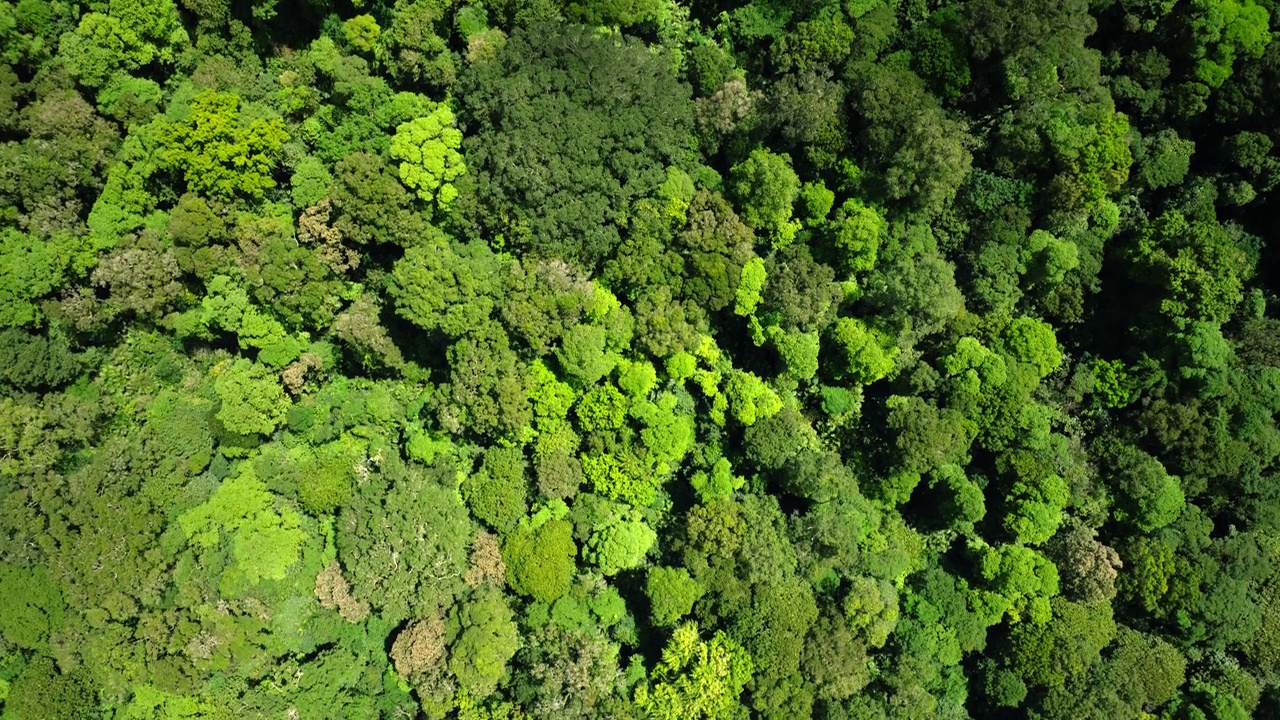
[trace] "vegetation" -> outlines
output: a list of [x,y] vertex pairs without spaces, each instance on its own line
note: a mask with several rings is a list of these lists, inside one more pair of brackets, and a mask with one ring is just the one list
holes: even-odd
[[536,718],[1218,720],[1280,717],[1280,297],[1271,242],[1280,208],[1280,43],[1272,40],[1278,0],[716,0],[248,0],[0,0],[0,719],[15,720],[233,718],[522,720]]

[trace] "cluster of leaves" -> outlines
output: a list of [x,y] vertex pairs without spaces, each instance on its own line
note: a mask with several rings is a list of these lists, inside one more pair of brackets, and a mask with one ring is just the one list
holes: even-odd
[[6,720],[100,718],[764,718],[1134,718],[1172,720],[1273,717],[1280,700],[1280,324],[1269,234],[1280,203],[1280,44],[1271,41],[1275,0],[1000,0],[942,1],[408,0],[351,3],[201,0],[0,1],[0,715]]

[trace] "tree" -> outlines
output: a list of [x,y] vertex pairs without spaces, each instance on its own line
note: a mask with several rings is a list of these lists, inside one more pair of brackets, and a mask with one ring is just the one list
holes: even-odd
[[1121,625],[1117,629],[1115,642],[1110,651],[1106,671],[1120,680],[1117,687],[1120,693],[1138,706],[1159,706],[1173,699],[1186,680],[1187,661],[1175,647],[1158,636],[1142,633]]
[[1117,519],[1130,522],[1146,533],[1165,526],[1177,519],[1185,504],[1184,494],[1178,478],[1167,474],[1163,465],[1153,457],[1132,446],[1123,446],[1117,449],[1112,464],[1116,481],[1116,487],[1124,500],[1116,510]]
[[82,670],[66,674],[57,671],[52,660],[45,657],[38,657],[26,666],[15,679],[5,702],[5,715],[18,720],[87,720],[96,714],[97,704],[90,679]]
[[1110,605],[1104,604],[1082,606],[1056,598],[1053,602],[1053,618],[1047,624],[1021,623],[1013,627],[1010,634],[1010,667],[1031,685],[1045,687],[1062,685],[1069,678],[1079,676],[1101,660],[1100,651],[1112,641],[1116,632]]
[[752,659],[742,647],[722,633],[717,633],[710,642],[700,640],[696,623],[689,623],[676,628],[664,650],[662,660],[654,671],[652,687],[642,686],[636,690],[636,703],[648,717],[663,719],[690,718],[699,720],[737,717],[744,712],[737,699],[752,676]]
[[1145,140],[1143,147],[1144,154],[1138,158],[1140,166],[1139,173],[1145,185],[1153,190],[1177,185],[1182,182],[1189,169],[1191,157],[1195,150],[1195,142],[1180,138],[1175,130],[1166,129]]
[[572,525],[562,519],[542,518],[535,516],[534,520],[525,520],[508,536],[503,546],[503,557],[507,567],[507,581],[514,590],[537,601],[550,603],[566,593],[575,570],[577,548],[574,542]]
[[399,172],[401,180],[425,202],[433,202],[442,209],[447,209],[458,195],[453,182],[467,170],[461,153],[462,133],[456,128],[454,115],[447,105],[441,103],[431,114],[399,125],[390,146],[391,158],[400,161]]
[[241,111],[241,99],[236,94],[205,90],[191,100],[190,114],[184,119],[160,125],[160,137],[164,162],[183,171],[189,190],[229,199],[239,193],[260,198],[265,190],[276,187],[272,176],[276,153],[288,138],[282,119],[248,118]]
[[206,502],[181,514],[176,521],[193,548],[200,552],[215,550],[228,542],[232,563],[223,573],[220,584],[224,596],[233,596],[234,588],[257,584],[263,580],[282,580],[299,560],[303,544],[307,539],[299,513],[287,507],[277,508],[277,498],[269,492],[264,482],[257,477],[251,464],[241,464],[238,474],[222,482]]
[[15,646],[29,650],[46,650],[49,634],[61,625],[65,609],[61,594],[53,581],[47,568],[42,565],[30,570],[11,565],[0,565],[0,602],[8,610],[0,619],[0,632],[7,641]]
[[363,152],[352,152],[340,158],[334,168],[334,181],[329,191],[329,198],[335,213],[332,225],[344,239],[359,245],[386,243],[407,247],[415,245],[425,238],[439,238],[437,234],[414,209],[414,197],[379,156]]
[[449,383],[438,389],[436,402],[439,421],[442,428],[454,434],[468,433],[495,438],[514,438],[526,433],[532,419],[528,384],[524,371],[500,326],[490,324],[477,329],[473,335],[461,339],[450,346],[446,355],[450,368]]
[[691,577],[687,569],[681,567],[673,568],[656,566],[647,570],[645,591],[650,603],[651,621],[658,626],[673,626],[681,618],[688,614],[705,591],[698,582]]
[[486,452],[479,472],[470,476],[463,484],[462,491],[472,512],[475,516],[503,534],[514,528],[527,511],[527,482],[525,476],[525,462],[522,451],[517,448],[502,448],[494,447]]
[[367,14],[362,14],[343,22],[343,35],[349,45],[362,53],[370,53],[375,49],[381,30],[375,18]]
[[1190,219],[1178,211],[1168,211],[1144,228],[1136,244],[1129,251],[1130,260],[1135,265],[1136,279],[1156,289],[1159,311],[1172,318],[1185,318],[1220,323],[1227,320],[1242,297],[1242,285],[1253,269],[1243,252],[1223,227],[1215,222]]
[[243,435],[270,434],[284,421],[290,403],[276,378],[263,366],[243,358],[239,358],[223,366],[215,378],[214,386],[222,405],[216,416],[229,431]]
[[1014,320],[1008,327],[1005,333],[1005,342],[1010,353],[1016,360],[1033,366],[1041,377],[1047,376],[1061,364],[1062,359],[1052,327],[1046,322],[1032,318],[1022,317]]
[[1096,532],[1076,519],[1070,519],[1048,549],[1058,568],[1063,592],[1073,600],[1086,604],[1111,601],[1116,595],[1115,583],[1123,564],[1118,553],[1113,549],[1095,539]]
[[852,79],[851,106],[864,120],[860,139],[863,147],[884,179],[884,191],[888,199],[931,214],[940,212],[952,201],[973,160],[967,147],[970,142],[963,126],[946,115],[936,98],[927,92],[922,80],[907,68],[892,64],[851,63],[847,72]]
[[503,594],[491,590],[462,606],[459,617],[462,627],[461,635],[450,649],[449,668],[458,679],[459,684],[473,697],[484,698],[492,694],[498,683],[507,673],[507,663],[515,654],[519,646],[519,637],[513,614]]
[[872,269],[875,265],[879,248],[888,228],[886,220],[875,208],[866,205],[856,198],[847,200],[840,206],[832,223],[832,230],[834,245],[841,256],[846,270],[851,273],[860,273]]
[[36,325],[43,316],[38,304],[40,299],[65,283],[68,266],[81,250],[77,241],[70,237],[56,237],[47,240],[30,236],[13,229],[5,229],[0,236],[0,327],[20,327]]
[[542,24],[516,30],[492,58],[473,64],[462,80],[460,113],[466,134],[465,144],[477,211],[471,216],[489,235],[502,235],[511,245],[527,248],[540,255],[560,257],[590,267],[611,253],[619,242],[619,229],[625,227],[635,201],[653,194],[666,178],[666,166],[684,164],[692,146],[693,110],[688,88],[677,80],[668,59],[634,39],[600,34],[587,27]]
[[481,327],[494,311],[500,288],[498,280],[502,264],[485,246],[474,244],[459,249],[445,237],[437,236],[407,249],[403,257],[397,261],[391,274],[388,291],[396,301],[397,314],[426,330],[439,330],[452,337],[461,337]]
[[142,68],[153,64],[172,65],[189,42],[176,5],[172,0],[117,0],[94,6],[94,11],[83,14],[74,32],[63,35],[58,51],[68,61],[70,70],[86,87],[99,88],[117,74]]
[[1035,462],[1021,462],[1014,460],[1015,466],[1019,468],[1020,476],[1014,483],[1005,501],[1010,510],[1004,520],[1004,528],[1011,533],[1017,542],[1032,545],[1039,545],[1050,539],[1057,531],[1063,519],[1062,513],[1069,499],[1069,488],[1062,478]]
[[800,180],[791,166],[790,156],[775,154],[765,149],[756,149],[743,161],[733,166],[730,172],[730,185],[734,198],[742,209],[742,218],[752,227],[769,232],[775,249],[785,247],[795,239],[799,224],[791,221],[793,205],[799,197]]
[[[693,196],[689,204],[686,227],[676,235],[676,247],[683,257],[685,274],[681,295],[709,312],[718,312],[736,301],[743,282],[745,267],[753,261],[760,263],[753,255],[754,235],[720,194],[703,191]],[[750,285],[754,280],[746,280]]]
[[602,574],[606,576],[614,575],[623,570],[637,568],[643,564],[646,555],[657,539],[657,534],[639,517],[616,516],[606,523],[592,529],[592,533],[583,550],[583,557],[597,566]]
[[381,45],[390,60],[388,69],[392,77],[405,84],[421,82],[437,88],[451,86],[457,79],[457,61],[454,53],[450,52],[448,41],[451,34],[449,24],[449,11],[454,3],[449,0],[400,0],[394,6],[389,28],[381,37]]
[[1219,87],[1231,76],[1237,53],[1259,58],[1271,39],[1268,29],[1269,11],[1251,0],[1200,0],[1189,7],[1186,23],[1194,42],[1195,76],[1210,87]]
[[385,459],[378,478],[368,482],[339,517],[337,539],[338,554],[348,572],[355,596],[376,608],[386,620],[397,622],[413,616],[425,617],[448,608],[461,588],[461,577],[467,566],[467,548],[472,536],[472,526],[456,486],[456,471],[443,461],[427,471],[415,466],[398,466]]
[[893,347],[885,348],[887,344],[882,336],[856,318],[841,318],[837,320],[831,333],[838,359],[833,368],[833,376],[837,379],[863,385],[869,384],[884,377],[892,371],[894,364]]

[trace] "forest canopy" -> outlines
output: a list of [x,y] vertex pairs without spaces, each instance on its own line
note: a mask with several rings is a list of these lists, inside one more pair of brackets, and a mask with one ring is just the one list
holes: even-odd
[[1280,1],[1248,0],[0,0],[0,719],[697,720],[1231,720],[1280,718],[1280,296],[1270,244],[1280,210],[1280,43],[1272,41]]

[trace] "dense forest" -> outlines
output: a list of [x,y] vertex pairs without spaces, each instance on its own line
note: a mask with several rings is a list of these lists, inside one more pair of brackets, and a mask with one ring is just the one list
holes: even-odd
[[1237,720],[1280,716],[1280,285],[1271,282],[1280,194],[1280,41],[1271,41],[1275,0],[493,0],[0,0],[0,716],[4,720],[801,719]]

